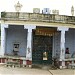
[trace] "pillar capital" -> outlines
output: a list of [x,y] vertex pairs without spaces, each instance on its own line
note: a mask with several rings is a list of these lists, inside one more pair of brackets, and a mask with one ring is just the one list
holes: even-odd
[[61,31],[68,31],[70,29],[67,27],[60,27],[62,26],[58,27],[58,29],[56,30]]
[[8,28],[10,26],[7,24],[1,24],[1,27],[4,28]]
[[33,25],[24,25],[24,29],[28,29],[28,32],[32,32],[32,29],[35,29],[37,27]]

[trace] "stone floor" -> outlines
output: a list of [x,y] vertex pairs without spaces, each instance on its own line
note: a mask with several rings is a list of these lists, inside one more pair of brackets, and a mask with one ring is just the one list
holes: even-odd
[[13,68],[9,67],[2,67],[1,65],[0,70],[0,75],[51,75],[49,71],[40,69],[27,68],[22,68],[14,67],[16,68],[12,67]]
[[53,75],[75,75],[75,70],[73,69],[64,69],[62,70],[49,70],[52,74]]
[[61,69],[53,70],[49,70],[43,69],[39,69],[35,68],[37,69],[33,68],[22,68],[14,67],[16,68],[12,67],[13,68],[10,67],[0,66],[0,75],[75,75],[75,69],[67,69],[59,70]]

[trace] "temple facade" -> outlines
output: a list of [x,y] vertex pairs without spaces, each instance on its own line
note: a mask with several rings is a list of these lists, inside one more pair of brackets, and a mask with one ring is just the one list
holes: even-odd
[[[75,21],[75,17],[73,16],[59,15],[49,14],[45,14],[39,13],[41,14],[35,13],[22,13],[22,12],[17,16],[16,12],[6,12],[5,11],[6,15],[1,17],[1,42],[0,59],[0,63],[5,63],[7,59],[8,58],[19,59],[22,65],[23,64],[27,65],[38,64],[51,65],[52,63],[53,58],[57,58],[59,63],[59,67],[61,68],[65,68],[69,58],[72,58],[72,56],[75,50]],[[66,51],[66,47],[67,48],[69,49],[67,53]],[[73,61],[69,60],[70,63]],[[2,13],[4,13],[3,11]]]

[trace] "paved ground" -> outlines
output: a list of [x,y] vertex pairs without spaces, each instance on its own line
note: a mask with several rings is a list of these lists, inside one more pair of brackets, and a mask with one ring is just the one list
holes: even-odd
[[64,69],[62,70],[49,70],[52,74],[53,75],[75,75],[75,70],[71,69]]
[[36,69],[26,68],[19,68],[15,67],[17,68],[5,67],[0,67],[0,75],[51,75],[49,71],[40,69]]
[[50,71],[47,70],[39,69],[35,69],[31,68],[33,69],[29,68],[14,68],[8,67],[0,66],[0,75],[75,75],[75,70],[71,69],[57,70],[48,70]]

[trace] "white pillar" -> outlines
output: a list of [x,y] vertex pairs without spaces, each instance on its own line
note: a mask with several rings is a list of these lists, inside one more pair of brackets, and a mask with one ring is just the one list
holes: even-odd
[[58,27],[58,30],[61,31],[61,35],[60,44],[60,58],[61,64],[60,68],[66,67],[65,66],[65,60],[64,62],[65,56],[65,31],[68,31],[69,28],[63,27]]
[[4,56],[5,50],[5,38],[6,40],[5,36],[6,36],[5,32],[5,28],[8,28],[8,25],[6,24],[1,24],[1,46],[0,55],[3,56]]
[[32,60],[32,29],[35,29],[37,27],[35,26],[27,25],[29,26],[24,26],[24,28],[28,29],[27,40],[27,45],[26,58],[28,60]]

